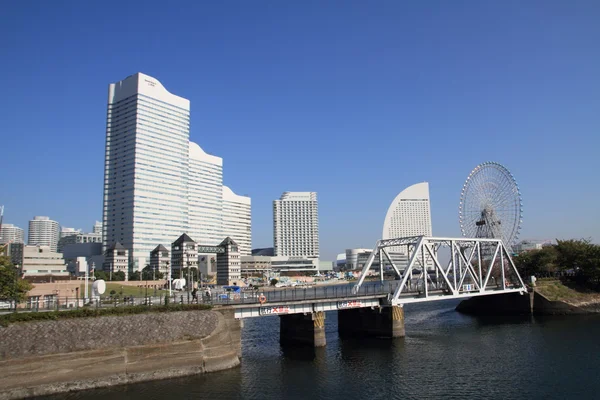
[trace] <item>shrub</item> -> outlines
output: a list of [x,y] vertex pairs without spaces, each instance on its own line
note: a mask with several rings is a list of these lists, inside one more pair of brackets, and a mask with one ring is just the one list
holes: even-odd
[[30,312],[12,313],[0,315],[0,326],[7,326],[12,323],[35,321],[53,320],[110,316],[120,316],[147,313],[156,312],[164,312],[185,311],[208,310],[213,307],[209,305],[199,304],[175,304],[162,306],[163,305],[149,307],[140,305],[136,306],[113,307],[107,308],[82,308],[74,310],[43,312]]

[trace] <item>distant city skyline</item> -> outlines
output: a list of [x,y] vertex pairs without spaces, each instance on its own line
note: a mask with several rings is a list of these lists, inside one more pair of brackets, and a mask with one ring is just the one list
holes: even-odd
[[590,238],[600,243],[599,177],[600,110],[600,55],[596,49],[600,31],[600,5],[596,2],[469,2],[462,6],[446,2],[422,3],[416,2],[236,3],[236,7],[218,2],[196,2],[184,7],[152,7],[132,1],[115,8],[92,2],[38,3],[34,13],[28,3],[10,2],[3,6],[0,33],[7,38],[0,67],[5,95],[0,101],[3,112],[3,173],[0,203],[5,206],[4,222],[27,230],[31,217],[44,214],[66,227],[84,228],[101,218],[106,128],[106,85],[142,70],[165,84],[171,92],[192,101],[190,140],[200,144],[205,152],[223,157],[227,187],[252,198],[252,248],[273,246],[272,203],[284,190],[313,191],[319,193],[319,231],[321,259],[332,260],[347,248],[374,248],[391,199],[414,182],[429,181],[434,236],[460,236],[458,210],[461,187],[472,168],[490,159],[506,166],[515,177],[522,192],[524,213],[520,239]]

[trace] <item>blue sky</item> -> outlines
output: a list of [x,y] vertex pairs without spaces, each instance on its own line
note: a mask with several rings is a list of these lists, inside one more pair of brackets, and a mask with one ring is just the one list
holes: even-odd
[[430,182],[433,234],[459,236],[458,203],[463,182],[475,165],[491,159],[507,166],[520,184],[524,205],[522,237],[541,239],[590,237],[599,242],[600,148],[600,2],[583,1],[439,1],[417,2],[387,1],[234,1],[206,2],[16,1],[3,3],[0,19],[1,138],[3,171],[0,203],[5,205],[5,221],[25,228],[33,215],[47,215],[66,226],[89,230],[101,214],[107,85],[139,71],[159,79],[169,91],[191,100],[191,138],[210,153],[223,157],[225,183],[237,193],[253,197],[253,247],[272,246],[272,202],[284,191],[318,191],[321,247],[325,260],[350,247],[372,247],[380,237],[387,206],[404,187],[422,181]]

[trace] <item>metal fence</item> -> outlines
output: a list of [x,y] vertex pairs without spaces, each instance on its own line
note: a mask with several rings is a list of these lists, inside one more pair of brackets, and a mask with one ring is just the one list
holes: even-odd
[[[354,284],[301,286],[284,288],[263,287],[259,288],[247,288],[238,292],[233,291],[209,290],[203,288],[195,292],[181,291],[173,291],[171,295],[165,290],[158,291],[157,295],[139,296],[115,295],[89,298],[63,297],[52,295],[29,297],[25,302],[19,303],[15,309],[13,303],[9,308],[0,309],[0,311],[29,312],[70,310],[85,307],[99,308],[133,306],[153,306],[171,304],[199,304],[222,305],[251,304],[260,302],[260,296],[264,296],[267,303],[309,300],[353,298],[354,297],[384,295],[393,293],[400,281],[377,282],[366,282],[355,295],[351,292]],[[423,291],[423,281],[414,280],[409,291],[417,293]],[[434,283],[428,283],[428,290],[443,289],[443,285]]]

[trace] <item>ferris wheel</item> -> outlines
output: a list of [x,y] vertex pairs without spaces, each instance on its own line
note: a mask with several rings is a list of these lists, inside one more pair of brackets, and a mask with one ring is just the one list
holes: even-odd
[[485,162],[474,168],[466,179],[461,194],[459,210],[459,218],[462,235],[466,237],[483,238],[500,238],[508,249],[512,248],[518,237],[521,228],[522,218],[522,204],[520,190],[513,176],[507,168],[497,162]]

